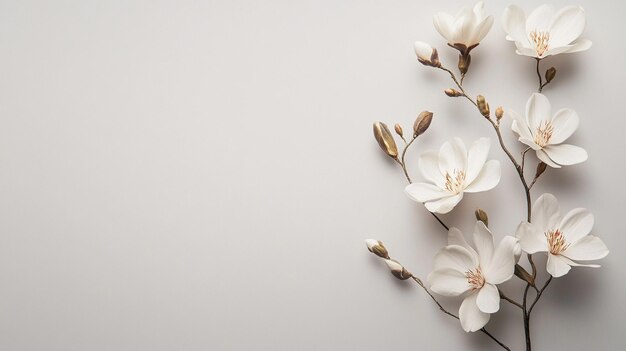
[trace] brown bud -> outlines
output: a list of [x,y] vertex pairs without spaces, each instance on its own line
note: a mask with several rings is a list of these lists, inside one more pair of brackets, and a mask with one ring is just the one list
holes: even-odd
[[550,67],[545,73],[546,84],[551,82],[554,78],[556,74],[556,68],[554,67]]
[[477,105],[480,112],[484,117],[489,118],[490,114],[490,110],[489,105],[486,101],[484,97],[485,96],[479,95],[477,97]]
[[487,213],[483,210],[481,209],[477,209],[475,212],[475,216],[477,220],[483,222],[486,227],[488,227],[488,217]]
[[366,240],[366,244],[367,246],[369,251],[380,257],[385,259],[389,259],[388,251],[387,250],[381,241],[376,240],[372,239],[368,239]]
[[536,178],[537,178],[543,173],[544,173],[547,168],[547,164],[543,162],[540,162],[537,166],[535,177]]
[[498,106],[495,112],[496,118],[499,122],[503,117],[504,115],[504,111],[503,109],[500,105],[499,108]]
[[400,124],[395,124],[394,128],[396,133],[401,137],[403,136],[403,130]]
[[398,150],[395,142],[392,135],[389,130],[386,124],[379,122],[375,122],[373,125],[373,130],[375,138],[382,150],[388,155],[393,158],[397,158],[398,154]]
[[459,54],[458,68],[462,75],[466,74],[469,68],[471,61],[471,56],[468,54],[461,54],[460,56]]
[[535,285],[535,280],[531,274],[526,271],[523,267],[518,264],[516,264],[514,270],[514,274],[519,278],[525,281],[534,287]]
[[445,88],[444,92],[447,96],[452,97],[458,97],[463,95],[462,93],[454,89],[450,88],[446,89]]
[[428,111],[424,111],[419,114],[414,123],[414,138],[415,138],[424,133],[429,127],[432,121],[433,115],[433,113]]
[[391,259],[386,259],[385,262],[388,266],[392,274],[397,278],[401,280],[405,280],[411,278],[412,274],[405,269],[400,263],[395,260]]

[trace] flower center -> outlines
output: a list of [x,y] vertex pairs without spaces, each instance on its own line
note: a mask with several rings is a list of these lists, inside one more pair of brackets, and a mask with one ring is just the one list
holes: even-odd
[[545,235],[547,240],[550,253],[557,255],[565,250],[570,246],[566,242],[564,237],[561,231],[557,229],[557,230],[546,232]]
[[535,45],[535,49],[538,55],[538,56],[542,56],[548,49],[549,45],[548,46],[550,35],[550,33],[546,31],[547,32],[542,32],[535,30],[530,33],[530,37],[532,41],[533,41]]
[[534,141],[539,147],[543,147],[548,144],[553,134],[554,128],[551,122],[544,121],[540,125],[536,130]]
[[470,271],[465,272],[468,282],[473,290],[475,290],[479,289],[483,287],[485,283],[485,279],[479,266],[473,270],[468,270]]
[[463,185],[465,178],[465,172],[460,170],[454,170],[452,175],[448,172],[446,172],[445,179],[446,181],[445,186],[447,190],[455,194],[460,193],[463,189]]

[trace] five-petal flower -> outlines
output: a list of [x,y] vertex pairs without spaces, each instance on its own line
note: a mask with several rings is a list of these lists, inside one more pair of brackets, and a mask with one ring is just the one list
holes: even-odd
[[407,186],[405,190],[409,197],[416,201],[424,203],[429,211],[443,214],[449,212],[461,201],[464,192],[478,192],[490,190],[498,184],[501,175],[500,164],[497,160],[486,161],[490,147],[490,138],[480,138],[472,144],[468,152],[461,138],[455,138],[450,142],[445,142],[438,153],[434,151],[427,151],[421,155],[418,162],[421,173],[430,183],[414,183]]
[[538,58],[543,58],[561,53],[571,53],[589,49],[592,44],[590,40],[579,38],[583,31],[586,23],[584,10],[578,6],[567,6],[556,12],[552,6],[545,4],[537,8],[527,17],[522,9],[514,5],[507,6],[503,16],[503,22],[504,28],[507,33],[506,39],[515,42],[518,54]]
[[484,327],[490,318],[490,314],[498,311],[500,304],[500,295],[496,285],[505,282],[513,276],[515,263],[515,254],[519,245],[516,238],[507,235],[495,248],[493,236],[483,222],[477,221],[473,235],[475,248],[469,245],[460,230],[456,228],[450,228],[448,236],[448,246],[440,250],[435,257],[433,272],[428,277],[428,281],[433,292],[446,296],[453,296],[466,295],[459,309],[459,318],[463,329],[467,332],[474,332]]
[[437,30],[447,41],[449,45],[456,48],[463,53],[468,53],[486,36],[493,24],[493,16],[486,16],[484,8],[484,4],[481,0],[471,9],[466,7],[462,9],[454,16],[447,13],[441,12],[435,15],[433,19],[434,26]]
[[513,120],[512,129],[519,137],[519,141],[534,149],[539,159],[551,167],[558,168],[564,165],[571,165],[583,162],[587,159],[587,152],[580,147],[562,143],[572,135],[578,127],[579,121],[578,116],[574,110],[565,108],[558,110],[554,116],[551,113],[551,105],[546,96],[535,92],[529,99],[526,105],[526,114],[525,119],[513,111],[509,111]]
[[608,255],[609,251],[600,238],[589,234],[593,226],[594,217],[587,209],[581,208],[573,209],[564,216],[561,216],[560,209],[557,199],[552,194],[546,193],[539,197],[532,206],[533,218],[531,223],[521,222],[516,231],[522,250],[530,254],[538,252],[548,252],[547,270],[554,278],[566,275],[572,266],[600,267],[599,265],[583,264],[576,261],[588,261],[601,259]]

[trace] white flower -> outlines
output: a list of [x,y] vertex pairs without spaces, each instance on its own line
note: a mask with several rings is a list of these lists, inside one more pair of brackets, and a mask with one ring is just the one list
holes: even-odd
[[531,223],[523,222],[519,225],[516,234],[523,250],[528,253],[548,252],[547,271],[554,277],[564,276],[570,270],[571,266],[599,267],[599,265],[581,264],[576,261],[586,261],[602,259],[610,253],[600,238],[589,234],[593,226],[594,217],[587,209],[579,208],[570,211],[565,216],[561,216],[558,201],[552,194],[546,193],[537,199],[532,208],[533,218]]
[[586,21],[584,10],[578,6],[571,6],[565,7],[556,12],[552,6],[544,4],[537,8],[527,17],[522,9],[512,4],[506,8],[503,17],[504,28],[507,33],[506,39],[515,42],[518,54],[537,58],[541,58],[562,53],[571,53],[589,49],[592,44],[590,40],[579,38],[584,29]]
[[448,213],[461,201],[464,192],[472,193],[490,190],[496,186],[500,179],[500,163],[496,160],[486,161],[490,147],[490,138],[480,138],[472,144],[468,152],[462,140],[455,137],[451,142],[445,142],[438,153],[434,151],[427,151],[421,155],[418,162],[420,170],[426,180],[432,183],[414,183],[407,186],[405,190],[409,197],[418,202],[425,203],[426,208],[431,212]]
[[447,40],[448,44],[463,52],[467,53],[478,44],[486,36],[493,24],[493,16],[486,16],[484,8],[484,3],[481,1],[476,4],[473,9],[467,8],[462,9],[454,16],[447,13],[440,12],[434,16],[433,21],[435,27],[440,34]]
[[432,47],[427,43],[420,41],[416,41],[414,44],[414,49],[419,62],[425,65],[430,66],[439,67],[441,64],[439,60],[437,50]]
[[551,105],[546,96],[535,92],[529,99],[526,105],[526,119],[511,110],[510,114],[513,120],[512,129],[519,136],[519,140],[536,151],[537,157],[551,167],[558,168],[565,165],[571,165],[583,162],[587,159],[587,152],[579,147],[562,143],[571,136],[578,127],[579,119],[575,111],[570,109],[559,109],[553,117],[551,113]]
[[481,329],[489,320],[490,314],[498,311],[500,304],[500,295],[496,286],[510,279],[514,273],[515,259],[514,254],[518,245],[516,237],[506,236],[495,248],[493,236],[483,222],[477,221],[473,235],[475,249],[467,243],[460,230],[451,227],[448,237],[448,246],[439,251],[435,257],[434,270],[428,277],[428,281],[432,290],[438,294],[446,296],[457,296],[466,294],[459,310],[459,318],[463,329],[467,332],[473,332]]

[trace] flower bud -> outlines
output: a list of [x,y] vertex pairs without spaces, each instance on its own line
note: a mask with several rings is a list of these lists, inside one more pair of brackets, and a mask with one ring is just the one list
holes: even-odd
[[538,178],[547,168],[547,164],[543,162],[540,162],[537,166],[536,171],[535,178]]
[[461,54],[460,56],[459,54],[458,68],[462,75],[466,74],[469,68],[471,61],[471,56],[468,54]]
[[388,155],[393,158],[397,158],[398,154],[397,147],[392,135],[389,130],[386,124],[379,122],[375,122],[373,125],[373,130],[375,138],[382,150]]
[[496,109],[495,113],[497,121],[499,121],[503,118],[504,114],[504,111],[502,107],[500,106]]
[[419,62],[425,65],[435,67],[440,67],[441,65],[440,60],[439,62],[438,54],[437,50],[433,48],[428,44],[424,42],[420,41],[416,41],[414,44],[414,49]]
[[531,274],[526,271],[523,267],[518,264],[516,264],[514,270],[514,274],[519,278],[525,281],[531,285],[531,286],[535,286],[535,281]]
[[428,111],[424,111],[419,114],[414,123],[414,138],[415,138],[424,133],[429,127],[431,123],[433,117],[433,113]]
[[385,247],[382,242],[374,239],[367,239],[366,242],[367,247],[369,251],[380,257],[385,259],[389,259],[388,251]]
[[390,259],[386,259],[385,262],[389,268],[392,274],[397,278],[401,280],[405,280],[411,278],[412,274],[405,269],[402,265],[395,260]]
[[401,137],[403,137],[403,130],[400,124],[395,124],[394,128],[396,133]]
[[556,74],[556,68],[554,67],[550,67],[545,73],[546,84],[551,82],[554,78]]
[[478,95],[477,100],[477,105],[480,112],[484,117],[489,118],[490,114],[490,110],[489,105],[486,101],[483,95]]
[[445,88],[444,92],[447,96],[452,97],[457,97],[462,96],[464,95],[460,92],[454,89],[450,88],[446,89]]
[[483,210],[479,208],[475,212],[475,216],[477,220],[483,222],[486,227],[488,227],[488,217],[487,213]]

